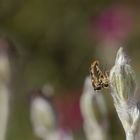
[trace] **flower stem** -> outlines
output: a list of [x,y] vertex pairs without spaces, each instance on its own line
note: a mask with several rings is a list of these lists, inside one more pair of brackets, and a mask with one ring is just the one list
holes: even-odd
[[126,140],[135,140],[135,135],[132,133],[126,133]]

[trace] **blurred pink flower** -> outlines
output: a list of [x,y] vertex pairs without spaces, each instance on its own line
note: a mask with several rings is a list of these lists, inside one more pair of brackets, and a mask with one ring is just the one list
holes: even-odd
[[58,97],[55,101],[55,106],[57,110],[59,115],[60,127],[64,128],[65,129],[69,129],[74,130],[82,127],[82,121],[83,123],[82,117],[80,111],[79,101],[80,99],[80,93],[82,92],[78,91],[74,91],[73,93],[69,93],[65,96]]
[[133,19],[131,10],[129,8],[121,7],[114,7],[114,6],[104,11],[103,12],[99,17],[97,21],[97,27],[99,31],[99,38],[107,39],[111,39],[121,41],[119,40],[124,40],[128,37],[128,33],[131,31],[134,24],[134,19]]
[[[109,8],[102,11],[96,19],[94,17],[91,17],[90,24],[90,36],[93,38],[98,38],[96,39],[100,41],[109,40],[113,40],[119,42],[124,41],[128,38],[129,34],[132,30],[134,26],[135,21],[134,16],[132,9],[128,8],[129,7],[117,6],[113,6]],[[96,23],[95,21],[96,20]]]

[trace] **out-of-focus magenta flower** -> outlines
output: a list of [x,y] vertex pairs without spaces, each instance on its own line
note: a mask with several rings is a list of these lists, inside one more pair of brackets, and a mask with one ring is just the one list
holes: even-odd
[[82,121],[83,123],[82,117],[80,112],[80,108],[79,104],[80,96],[81,91],[74,91],[74,92],[67,95],[56,98],[55,102],[55,106],[57,110],[59,115],[60,127],[64,128],[65,129],[69,129],[74,130],[78,129],[82,127]]
[[134,18],[133,18],[131,9],[125,7],[115,6],[112,7],[102,12],[97,21],[97,25],[98,35],[99,39],[109,39],[121,41],[126,39],[128,37],[128,33],[131,31],[134,24]]
[[100,41],[107,41],[112,40],[116,42],[126,41],[127,37],[128,39],[129,34],[132,30],[134,26],[135,20],[134,14],[131,8],[117,5],[115,6],[111,6],[111,7],[104,10],[100,13],[96,19],[93,17],[91,17],[90,24],[90,29],[89,27],[90,32],[90,36],[95,39],[96,38]]

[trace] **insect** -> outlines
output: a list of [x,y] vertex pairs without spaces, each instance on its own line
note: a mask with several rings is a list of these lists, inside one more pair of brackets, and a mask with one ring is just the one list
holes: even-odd
[[104,72],[104,73],[100,70],[99,65],[99,61],[96,60],[92,62],[89,71],[90,69],[90,73],[92,85],[95,91],[96,90],[100,90],[104,88],[108,88],[109,86],[109,76],[107,72]]

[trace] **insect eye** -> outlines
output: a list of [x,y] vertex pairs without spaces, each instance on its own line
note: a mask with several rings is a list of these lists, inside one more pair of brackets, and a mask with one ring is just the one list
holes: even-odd
[[101,86],[97,86],[99,87],[95,87],[94,90],[101,90]]
[[108,84],[104,84],[104,87],[108,87],[109,85]]
[[103,78],[105,76],[101,75],[100,74],[100,78]]

